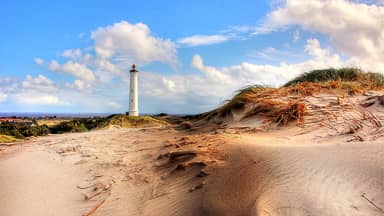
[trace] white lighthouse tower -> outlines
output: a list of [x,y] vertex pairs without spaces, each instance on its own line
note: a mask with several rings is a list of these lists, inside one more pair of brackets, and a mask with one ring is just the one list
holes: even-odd
[[139,115],[138,104],[138,80],[137,76],[138,72],[136,69],[136,65],[134,64],[133,63],[132,68],[130,71],[130,89],[129,108],[129,116],[137,116]]

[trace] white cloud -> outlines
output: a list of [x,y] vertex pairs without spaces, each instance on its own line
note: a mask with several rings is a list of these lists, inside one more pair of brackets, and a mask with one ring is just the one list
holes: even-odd
[[161,79],[163,83],[168,90],[173,91],[175,90],[175,82],[164,77],[161,78]]
[[62,52],[61,56],[65,58],[67,58],[71,59],[76,60],[82,57],[83,55],[82,56],[82,51],[78,48],[76,49],[68,49]]
[[293,42],[297,42],[300,38],[300,31],[299,30],[295,30],[295,32],[293,34]]
[[[108,93],[117,88],[122,88],[113,93],[106,95],[106,91],[104,90],[100,92],[100,89],[96,89],[97,93],[93,93],[92,91],[80,91],[76,88],[86,88],[88,84],[84,83],[81,81],[74,81],[73,88],[66,88],[42,75],[32,76],[27,74],[24,79],[20,80],[14,78],[4,77],[0,77],[0,101],[3,111],[11,112],[16,110],[21,112],[36,111],[50,111],[59,112],[64,110],[68,112],[110,112],[112,108],[115,111],[121,109],[120,102],[121,98],[127,98],[128,91],[124,92],[128,87],[113,84],[104,87]],[[68,87],[68,83],[64,85]]]
[[99,58],[94,61],[93,64],[95,66],[96,70],[101,71],[108,73],[111,73],[115,75],[121,76],[123,72],[117,65],[107,60]]
[[268,47],[260,51],[254,51],[249,54],[251,57],[255,57],[260,58],[271,60],[276,57],[278,51],[274,48],[272,47]]
[[6,94],[15,90],[19,88],[19,85],[16,79],[15,78],[7,77],[0,77],[0,92],[2,92]]
[[78,48],[65,50],[61,53],[61,57],[70,60],[62,64],[53,59],[46,67],[51,71],[65,73],[73,76],[77,79],[72,83],[67,83],[66,86],[73,89],[82,90],[88,89],[97,82],[102,83],[106,83],[110,81],[115,77],[126,79],[127,73],[122,72],[135,63],[143,64],[157,61],[167,63],[173,66],[178,65],[176,50],[176,46],[172,41],[153,36],[149,28],[144,23],[131,24],[125,21],[122,21],[109,26],[99,28],[92,32],[91,36],[94,41],[94,56]]
[[195,55],[192,60],[191,66],[203,72],[207,77],[213,81],[221,82],[222,84],[226,84],[231,82],[231,77],[230,77],[227,75],[222,73],[215,68],[213,67],[205,66],[202,59],[200,55]]
[[39,76],[34,77],[30,75],[26,75],[25,79],[19,82],[15,80],[11,84],[9,81],[8,85],[13,85],[18,87],[16,88],[9,89],[8,94],[8,98],[15,102],[19,104],[28,105],[62,105],[66,104],[65,102],[60,100],[58,96],[59,89],[53,81],[42,75],[37,75]]
[[132,24],[126,21],[122,21],[112,25],[98,28],[96,31],[92,32],[91,36],[95,43],[95,47],[94,47],[97,57],[104,59],[116,58],[121,60],[130,64],[135,63],[141,64],[155,61],[173,64],[177,64],[176,46],[172,41],[153,36],[148,26],[142,23]]
[[384,63],[381,62],[384,57],[384,6],[360,3],[344,0],[313,0],[309,1],[293,0],[286,0],[283,5],[269,14],[263,26],[268,32],[298,25],[305,30],[321,33],[329,36],[332,45],[340,52],[350,57],[352,62],[361,67],[373,70],[384,71]]
[[42,75],[39,75],[35,78],[34,78],[30,75],[26,75],[26,77],[24,81],[22,81],[21,86],[23,89],[34,90],[42,91],[47,92],[57,91],[58,89],[56,85],[53,81]]
[[198,46],[215,44],[222,43],[227,41],[231,38],[227,35],[193,35],[193,36],[182,38],[177,41],[178,43],[189,46]]
[[96,78],[93,72],[86,65],[71,61],[69,61],[63,64],[60,64],[56,61],[54,60],[49,63],[48,68],[49,70],[57,72],[61,72],[69,74],[74,76],[86,82],[90,83],[95,82]]
[[121,107],[121,105],[120,104],[113,101],[109,101],[107,104],[108,106],[109,107],[113,109],[120,109]]
[[148,26],[142,23],[132,24],[122,21],[109,26],[101,27],[91,33],[91,37],[94,41],[94,47],[91,48],[95,52],[94,56],[79,48],[65,50],[61,53],[61,57],[70,60],[62,64],[54,60],[47,64],[47,68],[51,71],[65,73],[73,76],[77,79],[72,83],[67,83],[66,86],[70,88],[80,90],[89,89],[95,82],[106,83],[110,81],[115,77],[126,79],[127,73],[122,72],[134,63],[143,64],[157,61],[170,64],[175,67],[178,63],[176,50],[176,46],[172,41],[153,36]]
[[43,65],[44,64],[44,60],[38,57],[34,58],[34,60],[35,64],[39,65]]
[[332,54],[330,50],[329,49],[325,49],[321,47],[320,46],[320,42],[316,39],[309,39],[308,38],[307,43],[305,46],[305,51],[315,59],[321,61],[326,60],[330,66],[337,67],[339,67],[342,61],[339,55],[335,54]]
[[77,80],[79,79],[76,80],[72,83],[66,83],[65,86],[69,88],[75,89],[81,91],[83,91],[88,89],[92,86],[90,84],[85,82],[81,80]]
[[31,105],[63,105],[63,104],[59,99],[58,97],[53,95],[47,94],[33,94],[29,92],[22,92],[13,96],[16,102],[20,104]]

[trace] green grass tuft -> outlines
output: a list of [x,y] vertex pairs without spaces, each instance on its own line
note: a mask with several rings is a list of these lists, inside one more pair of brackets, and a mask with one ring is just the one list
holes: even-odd
[[356,68],[343,68],[339,69],[329,68],[330,69],[315,70],[305,73],[290,81],[285,84],[284,87],[288,87],[293,86],[300,83],[308,82],[315,83],[335,81],[350,82],[357,82],[368,87],[368,86],[372,88],[379,87],[384,87],[384,75],[379,73],[365,72],[360,69]]

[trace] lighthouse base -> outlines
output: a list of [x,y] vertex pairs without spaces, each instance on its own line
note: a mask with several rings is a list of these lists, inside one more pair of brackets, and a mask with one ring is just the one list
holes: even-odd
[[129,111],[128,114],[130,116],[138,116],[138,112],[136,111]]

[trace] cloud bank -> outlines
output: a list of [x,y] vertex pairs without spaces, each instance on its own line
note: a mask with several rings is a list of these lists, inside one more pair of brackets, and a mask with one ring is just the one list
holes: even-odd
[[376,71],[384,71],[384,64],[381,59],[384,59],[384,6],[368,4],[343,0],[313,0],[309,1],[291,0],[287,0],[277,9],[268,14],[265,23],[262,25],[270,31],[278,31],[291,26],[298,26],[306,30],[323,34],[329,37],[331,44],[341,53],[351,58],[351,62],[358,66],[370,69]]

